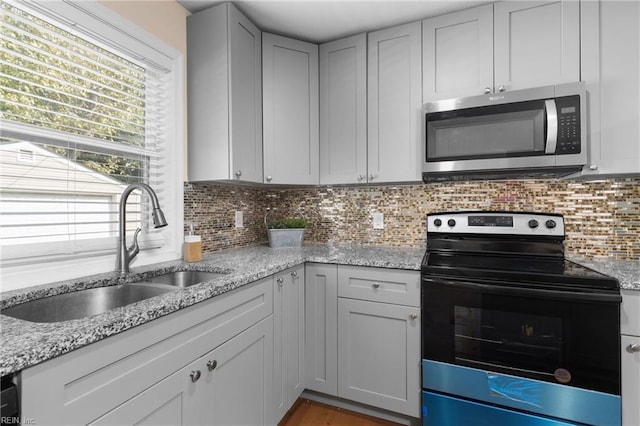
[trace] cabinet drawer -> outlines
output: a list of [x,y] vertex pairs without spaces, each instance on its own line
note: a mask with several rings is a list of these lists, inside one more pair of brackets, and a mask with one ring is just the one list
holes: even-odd
[[420,275],[418,271],[411,271],[392,269],[340,265],[338,265],[338,297],[343,297],[418,307],[420,306]]
[[192,361],[273,313],[273,281],[270,277],[256,283],[214,298],[70,353],[22,371],[22,409],[25,416],[36,419],[46,419],[47,424],[86,424],[116,407],[177,371]]

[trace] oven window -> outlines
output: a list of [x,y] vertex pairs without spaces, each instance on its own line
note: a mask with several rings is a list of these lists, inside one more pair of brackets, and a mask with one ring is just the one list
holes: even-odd
[[[620,303],[582,300],[577,292],[575,299],[558,297],[522,295],[517,293],[517,283],[505,282],[495,286],[478,286],[474,283],[465,281],[456,282],[434,277],[422,279],[422,354],[425,359],[491,372],[522,377],[620,395]],[[510,292],[500,293],[502,287],[510,287]]]
[[[562,319],[551,316],[544,316],[455,305],[454,309],[455,331],[455,356],[456,364],[477,368],[490,369],[499,369],[503,371],[509,371],[513,374],[524,373],[545,380],[554,377],[556,370],[566,365],[562,358],[564,341]],[[518,360],[516,369],[513,359]]]

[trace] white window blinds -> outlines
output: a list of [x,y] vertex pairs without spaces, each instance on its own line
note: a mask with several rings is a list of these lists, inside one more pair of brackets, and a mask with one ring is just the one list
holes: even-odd
[[[118,206],[120,194],[130,182],[146,182],[155,189],[162,205],[166,184],[163,180],[167,134],[165,124],[169,113],[170,72],[161,66],[145,61],[131,53],[128,48],[118,46],[46,10],[39,10],[26,4],[1,0],[0,100],[2,113],[0,135],[0,245],[3,259],[40,255],[60,255],[115,250],[118,228]],[[147,248],[163,244],[159,232],[148,226],[148,199],[137,191],[128,198],[127,230],[143,227]]]

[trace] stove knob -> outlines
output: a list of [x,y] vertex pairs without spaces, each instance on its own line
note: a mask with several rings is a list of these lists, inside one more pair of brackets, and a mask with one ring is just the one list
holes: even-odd
[[545,224],[547,228],[552,229],[556,227],[556,222],[553,220],[547,220]]
[[528,221],[528,226],[533,229],[538,227],[539,224],[537,220],[533,219],[532,219]]
[[436,227],[440,227],[442,224],[442,223],[441,219],[436,219],[434,220],[434,224]]
[[456,221],[453,219],[449,219],[447,222],[448,226],[453,227],[456,225]]

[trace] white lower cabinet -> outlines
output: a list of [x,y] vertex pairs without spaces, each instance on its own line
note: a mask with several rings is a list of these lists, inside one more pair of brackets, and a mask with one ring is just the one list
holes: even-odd
[[262,425],[271,424],[270,401],[271,381],[270,366],[272,362],[272,337],[273,325],[271,316],[259,323],[126,402],[90,424],[93,425],[165,425],[169,426],[184,425]]
[[196,424],[219,425],[271,424],[273,418],[271,401],[273,357],[273,278],[269,277],[239,289],[208,300],[22,371],[20,376],[22,415],[38,424],[57,425]]
[[621,327],[621,340],[622,416],[622,422],[623,426],[636,426],[640,425],[640,374],[640,291],[622,290]]
[[313,390],[382,409],[416,418],[420,416],[420,324],[419,275],[418,271],[403,271],[378,268],[335,265],[306,264],[307,344],[307,388]]
[[106,426],[115,425],[167,425],[165,426],[199,424],[199,402],[195,391],[196,385],[189,376],[189,371],[196,366],[197,362],[175,373],[91,423],[92,426],[102,425]]
[[420,374],[420,361],[419,308],[358,300],[338,298],[338,396],[395,412],[419,418]]
[[337,295],[338,273],[336,265],[308,263],[305,268],[305,283],[306,349],[306,388],[315,391],[337,397],[337,361]]
[[273,358],[273,317],[268,317],[256,325],[215,349],[203,357],[194,372],[201,371],[200,387],[201,397],[200,410],[203,416],[201,424],[206,425],[266,425],[271,424],[272,415],[271,410],[272,372]]
[[300,265],[275,275],[274,280],[274,322],[273,373],[272,402],[274,413],[274,425],[280,420],[292,406],[304,389],[305,375],[305,285],[304,266]]

